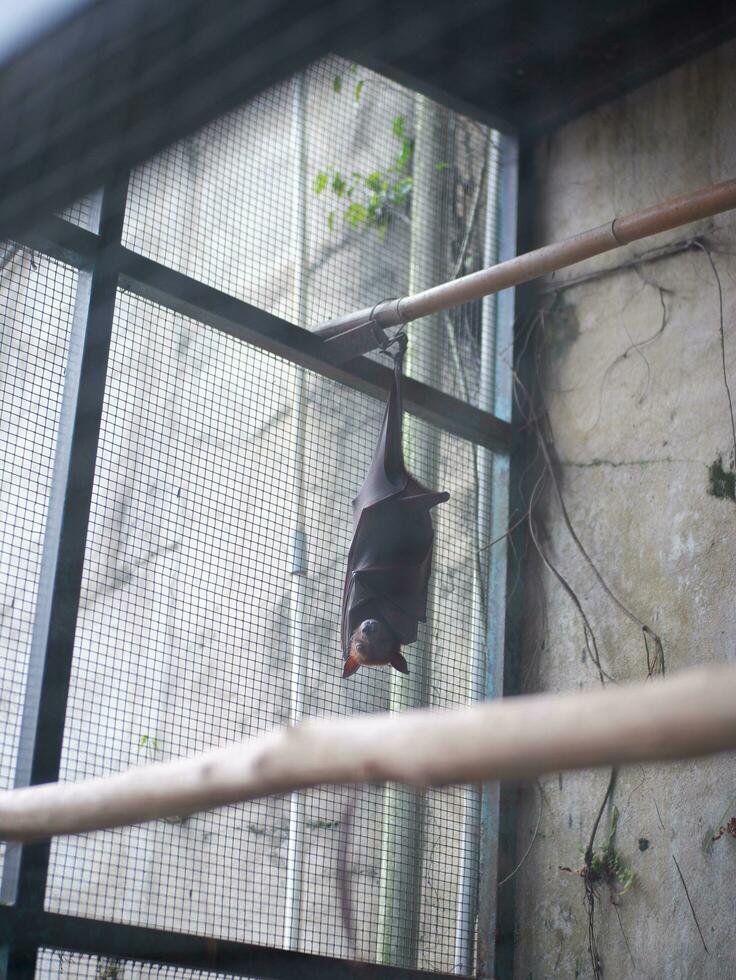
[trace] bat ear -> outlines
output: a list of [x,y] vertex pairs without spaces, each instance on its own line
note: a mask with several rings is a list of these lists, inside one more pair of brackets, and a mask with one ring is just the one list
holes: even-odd
[[409,674],[409,671],[407,663],[403,655],[399,651],[391,654],[389,662],[396,670],[404,674]]
[[361,666],[361,662],[355,654],[350,654],[344,663],[342,678],[344,679],[353,675]]

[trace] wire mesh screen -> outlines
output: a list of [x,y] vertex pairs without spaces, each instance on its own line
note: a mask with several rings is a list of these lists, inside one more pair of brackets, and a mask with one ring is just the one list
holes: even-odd
[[[291,321],[312,328],[332,317],[431,286],[495,261],[495,132],[368,70],[331,56],[175,145],[133,174],[123,243],[148,256]],[[416,326],[425,336],[425,356],[407,369],[420,380],[477,403],[481,321],[480,304],[471,304]],[[304,250],[296,246],[303,235]]]
[[80,199],[58,213],[60,217],[89,231],[97,232],[99,220],[99,194],[92,194]]
[[[0,481],[0,726],[0,788],[10,787],[13,782],[28,663],[60,405],[77,278],[76,270],[7,242],[0,247]],[[0,872],[5,846],[0,842]]]
[[[61,772],[65,781],[112,772],[139,762],[176,757],[257,734],[288,720],[293,708],[292,677],[296,662],[305,690],[299,713],[345,715],[402,705],[407,681],[386,671],[361,671],[347,683],[341,680],[339,629],[341,593],[351,530],[350,501],[364,477],[384,412],[381,403],[124,292],[118,298],[93,499]],[[287,942],[305,951],[383,961],[401,959],[405,945],[420,967],[452,968],[458,903],[466,901],[459,855],[465,829],[462,790],[436,791],[423,800],[374,787],[316,790],[292,799],[270,799],[187,818],[156,821],[146,826],[54,841],[45,906],[54,911],[280,946]],[[470,444],[409,418],[406,436],[410,463],[419,476],[453,494],[437,512],[432,613],[416,645],[405,650],[415,676],[426,666],[428,704],[440,706],[466,703],[484,642],[476,608],[473,450]],[[393,828],[414,822],[424,843],[402,899],[397,874],[410,860]],[[308,559],[304,575],[293,575],[291,539],[297,505],[304,509]],[[354,905],[355,941],[346,935],[338,888],[346,880]],[[303,430],[295,429],[294,398],[304,379]],[[304,641],[298,649],[292,644],[296,624]]]
[[[223,973],[154,964],[128,959],[83,955],[52,949],[41,949],[38,956],[35,976],[37,980],[57,980],[57,978],[69,978],[69,980],[236,980],[232,975]],[[259,980],[255,976],[249,980]]]

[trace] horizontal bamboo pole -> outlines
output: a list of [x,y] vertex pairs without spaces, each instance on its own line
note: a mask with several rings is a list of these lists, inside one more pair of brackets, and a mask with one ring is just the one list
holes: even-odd
[[545,246],[485,270],[479,271],[403,299],[399,303],[399,313],[406,322],[518,285],[635,241],[711,216],[736,207],[736,179],[705,188],[611,220],[607,223],[560,242]]
[[217,749],[193,758],[139,767],[117,775],[68,784],[56,783],[0,792],[0,840],[27,841],[142,822],[320,785],[399,782],[421,787],[492,780],[528,778],[552,771],[688,758],[736,748],[736,666],[698,668],[661,681],[574,694],[546,694],[505,699],[452,711],[415,710],[396,714],[374,714],[342,719],[312,719],[248,742]]
[[617,217],[606,223],[562,241],[544,246],[499,264],[435,286],[413,295],[394,300],[387,300],[372,307],[340,317],[323,326],[319,331],[329,340],[345,330],[372,319],[382,327],[391,327],[437,313],[529,281],[630,243],[731,209],[736,208],[736,179],[703,188],[632,213]]

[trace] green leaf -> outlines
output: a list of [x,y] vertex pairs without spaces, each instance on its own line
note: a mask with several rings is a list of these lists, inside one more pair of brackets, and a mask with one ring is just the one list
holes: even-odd
[[359,227],[362,223],[366,221],[367,213],[365,206],[357,202],[354,202],[349,205],[345,212],[345,220],[354,228]]
[[380,217],[381,213],[380,202],[374,195],[369,201],[366,208],[366,223],[370,226],[375,226],[379,224]]
[[396,162],[400,172],[406,169],[410,161],[413,151],[414,141],[410,138],[404,138],[402,141],[402,150]]
[[354,95],[356,103],[359,102],[363,87],[365,83],[364,80],[360,80],[356,83],[355,88]]
[[335,212],[331,211],[327,216],[327,224],[330,231],[334,231],[335,216]]
[[442,171],[449,168],[450,164],[446,162],[435,163],[434,167],[436,171]]
[[404,116],[398,115],[392,119],[392,128],[393,134],[399,139],[404,138],[406,121]]
[[358,67],[357,63],[354,63],[350,65],[350,69],[349,69],[352,74],[356,74],[358,70]]
[[140,739],[140,747],[145,747],[148,743],[148,735],[142,735]]
[[622,896],[628,892],[634,884],[635,878],[635,874],[630,868],[623,868],[617,876],[619,883],[622,887],[619,894]]
[[333,80],[333,89],[335,93],[340,93],[342,89],[342,78],[340,75],[336,75]]
[[327,173],[322,171],[317,174],[314,183],[314,193],[317,195],[321,194],[326,188],[328,184],[329,177]]
[[332,182],[332,190],[338,197],[342,197],[345,192],[347,186],[345,180],[339,172],[335,172]]
[[383,242],[385,239],[387,229],[387,225],[385,222],[377,225],[377,231],[379,239]]
[[390,198],[392,202],[397,205],[401,205],[405,203],[413,187],[413,179],[410,177],[406,177],[395,182],[391,189]]
[[382,175],[379,171],[374,171],[365,178],[366,187],[370,190],[376,192],[380,192],[383,188],[383,183],[384,183]]

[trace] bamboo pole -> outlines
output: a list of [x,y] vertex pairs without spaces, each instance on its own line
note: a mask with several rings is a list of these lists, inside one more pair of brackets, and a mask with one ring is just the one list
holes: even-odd
[[614,218],[609,222],[557,243],[547,245],[491,267],[397,300],[388,300],[332,321],[324,331],[325,338],[331,337],[349,325],[373,320],[383,327],[390,327],[415,320],[529,281],[638,240],[736,208],[736,180],[729,180],[665,201],[642,210]]
[[691,758],[736,748],[736,666],[711,666],[689,670],[660,681],[577,693],[533,695],[492,701],[453,711],[414,710],[398,714],[362,715],[346,719],[310,719],[248,742],[217,749],[192,758],[140,767],[116,775],[68,784],[54,783],[0,792],[0,841],[27,841],[143,822],[321,785],[397,782],[423,787],[501,779],[523,779],[561,770]]

